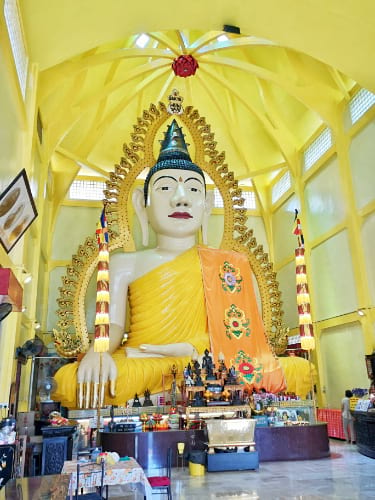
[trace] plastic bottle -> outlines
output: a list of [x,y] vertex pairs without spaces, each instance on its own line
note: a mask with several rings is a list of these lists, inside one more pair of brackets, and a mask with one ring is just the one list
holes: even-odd
[[101,451],[97,446],[92,452],[91,454],[91,458],[93,462],[96,462],[97,458],[99,455]]

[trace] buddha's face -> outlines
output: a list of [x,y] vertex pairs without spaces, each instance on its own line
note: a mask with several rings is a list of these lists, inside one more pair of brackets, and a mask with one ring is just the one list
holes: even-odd
[[151,178],[149,185],[149,190],[146,208],[150,224],[157,234],[173,237],[181,237],[190,236],[196,234],[201,226],[205,207],[205,187],[203,178],[199,173],[189,170],[169,169],[165,169],[155,173]]

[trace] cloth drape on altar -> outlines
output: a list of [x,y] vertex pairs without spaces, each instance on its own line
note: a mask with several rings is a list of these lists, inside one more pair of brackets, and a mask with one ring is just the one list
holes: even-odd
[[234,365],[241,382],[258,391],[263,388],[269,392],[276,393],[285,389],[286,385],[283,371],[277,359],[268,343],[262,319],[258,309],[256,298],[252,281],[252,275],[247,256],[241,253],[200,247],[199,252],[202,268],[211,350],[215,360],[221,351],[224,355],[226,364]]

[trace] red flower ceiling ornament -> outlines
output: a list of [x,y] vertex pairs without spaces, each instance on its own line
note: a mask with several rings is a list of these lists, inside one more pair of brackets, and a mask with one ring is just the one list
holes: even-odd
[[175,58],[172,64],[172,68],[176,76],[185,77],[191,76],[195,74],[196,70],[199,66],[198,63],[192,55],[180,55],[179,57]]

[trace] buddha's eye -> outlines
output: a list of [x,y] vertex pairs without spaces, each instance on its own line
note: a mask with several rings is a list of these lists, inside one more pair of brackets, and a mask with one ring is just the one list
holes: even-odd
[[198,189],[193,187],[189,189],[193,192],[198,192]]
[[162,185],[161,190],[166,191],[170,190],[169,189],[169,187],[167,186],[163,186]]

